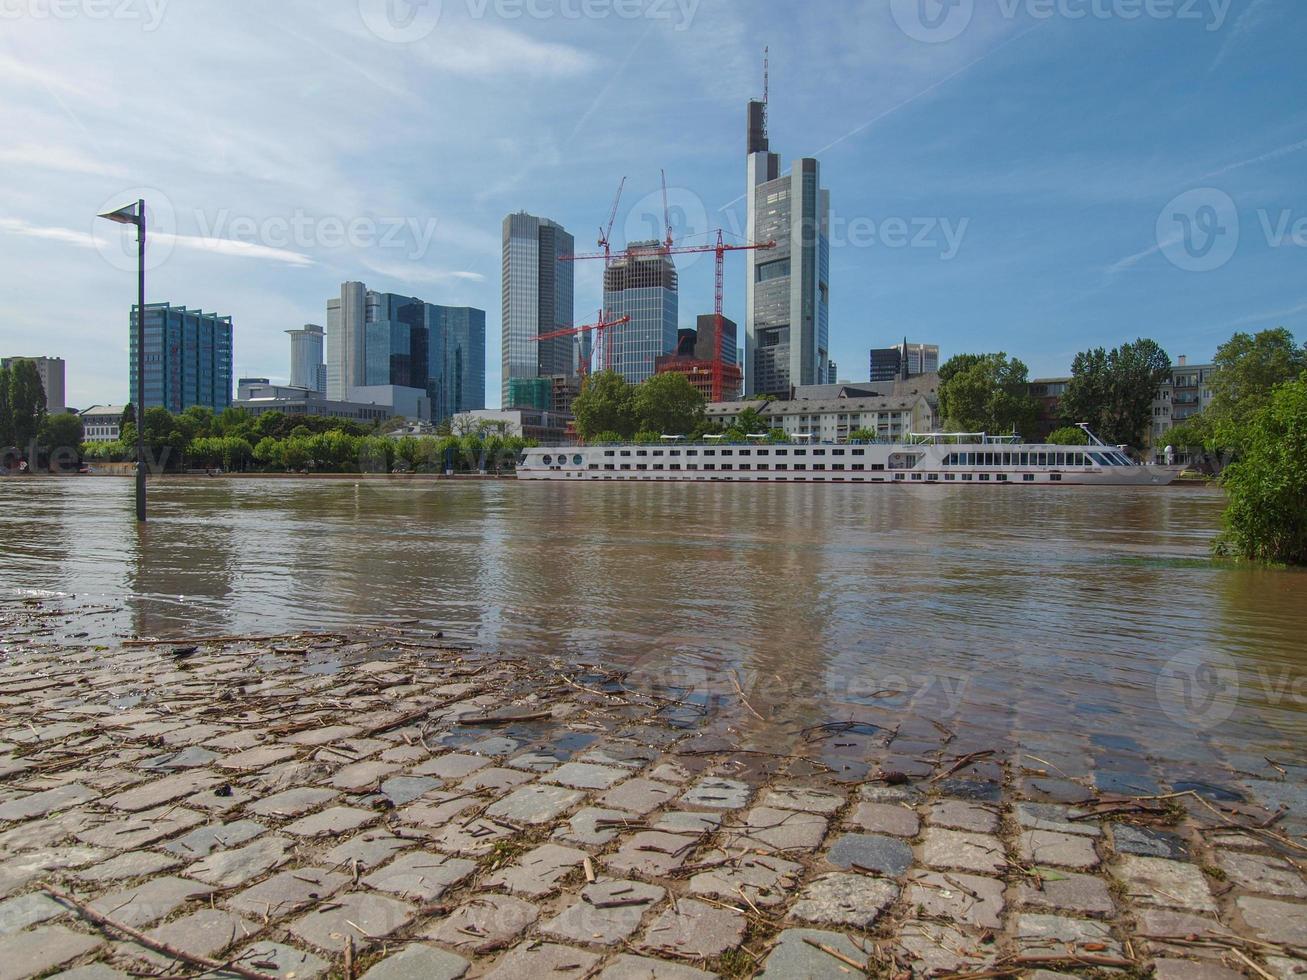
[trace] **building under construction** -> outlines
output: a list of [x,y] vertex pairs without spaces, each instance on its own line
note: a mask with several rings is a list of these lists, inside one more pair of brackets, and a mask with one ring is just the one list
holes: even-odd
[[631,321],[611,327],[604,339],[605,349],[603,366],[618,371],[629,383],[639,383],[654,375],[658,357],[676,350],[678,321],[678,278],[676,268],[663,243],[656,241],[632,243],[625,252],[613,258],[604,273],[604,316],[613,320],[629,316]]

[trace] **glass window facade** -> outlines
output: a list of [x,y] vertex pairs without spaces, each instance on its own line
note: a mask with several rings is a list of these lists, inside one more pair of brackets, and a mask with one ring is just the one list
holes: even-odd
[[145,388],[143,400],[137,386],[137,350],[138,308],[133,306],[129,319],[129,386],[131,403],[144,408],[163,407],[176,414],[196,405],[222,411],[231,404],[233,343],[231,317],[162,304],[147,304],[144,317],[145,339]]

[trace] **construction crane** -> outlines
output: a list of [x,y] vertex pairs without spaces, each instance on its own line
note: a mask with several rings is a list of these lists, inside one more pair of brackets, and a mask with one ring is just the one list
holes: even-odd
[[[602,364],[606,355],[611,361],[611,353],[608,346],[604,341],[604,332],[609,328],[629,323],[631,319],[629,315],[613,320],[605,320],[604,312],[600,309],[596,323],[559,329],[536,337],[537,343],[572,336],[578,336],[593,331],[597,337],[595,351],[598,352],[602,349],[600,357]],[[587,359],[582,358],[580,365],[580,373],[583,380],[588,372]],[[605,369],[610,365],[604,363]]]
[[665,233],[665,249],[672,249],[674,242],[673,229],[671,223],[666,180],[665,170],[660,170],[661,178]]
[[[712,365],[712,376],[711,389],[713,401],[721,401],[724,396],[723,308],[724,294],[724,259],[727,251],[768,250],[776,247],[776,241],[750,244],[729,244],[724,241],[723,231],[718,228],[716,243],[699,246],[675,246],[672,242],[671,228],[669,223],[666,243],[659,246],[657,250],[659,254],[669,255],[715,252],[715,347]],[[607,262],[609,258],[608,252],[571,255],[562,258],[569,261],[604,258]],[[624,254],[629,255],[633,254],[629,248]]]
[[605,269],[609,266],[611,260],[610,241],[612,229],[615,222],[626,179],[623,175],[613,202],[606,228],[601,228],[598,244],[603,250],[605,258]]

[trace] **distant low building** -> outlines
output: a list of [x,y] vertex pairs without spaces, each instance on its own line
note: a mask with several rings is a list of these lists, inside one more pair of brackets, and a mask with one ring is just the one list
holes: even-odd
[[342,419],[368,424],[393,417],[396,413],[389,404],[366,403],[330,400],[320,393],[312,390],[287,386],[251,385],[242,393],[246,395],[233,403],[233,407],[239,408],[256,417],[269,412],[275,412],[294,417],[318,417]]
[[1190,365],[1185,355],[1180,355],[1172,367],[1168,378],[1156,393],[1152,408],[1153,414],[1150,435],[1153,448],[1165,448],[1166,436],[1171,428],[1192,418],[1211,404],[1214,394],[1209,383],[1217,371],[1216,366],[1211,364]]
[[897,441],[912,433],[932,431],[935,413],[926,397],[919,393],[914,396],[843,397],[828,400],[748,401],[711,403],[705,409],[707,420],[728,428],[735,424],[741,412],[751,408],[760,415],[767,430],[780,429],[790,436],[808,436],[817,441],[846,442],[854,431],[868,430],[884,441]]
[[239,399],[247,397],[247,392],[253,387],[263,387],[271,385],[270,379],[265,377],[256,378],[252,377],[246,377],[237,379],[237,399]]
[[555,444],[571,440],[571,427],[574,420],[571,415],[533,409],[514,408],[495,410],[478,410],[457,414],[452,420],[452,430],[456,435],[481,431],[532,439],[544,444]]
[[1028,384],[1028,392],[1040,406],[1035,432],[1022,434],[1026,437],[1042,443],[1053,431],[1064,426],[1061,403],[1071,380],[1069,377],[1035,379]]
[[348,401],[358,404],[372,403],[389,407],[391,416],[398,416],[417,421],[434,421],[433,403],[426,389],[395,385],[350,386],[346,391]]
[[121,427],[125,406],[95,405],[79,413],[83,423],[83,441],[88,442],[115,442],[121,437]]
[[46,396],[46,409],[49,414],[62,414],[66,410],[65,377],[65,360],[57,357],[36,356],[32,357],[7,357],[0,360],[0,367],[9,368],[17,361],[29,361],[35,364]]

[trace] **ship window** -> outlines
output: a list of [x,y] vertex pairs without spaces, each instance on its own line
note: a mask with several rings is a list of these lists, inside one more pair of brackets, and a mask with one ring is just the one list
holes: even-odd
[[647,457],[649,452],[645,450],[636,450],[636,457]]
[[654,450],[651,454],[655,457],[660,457],[664,456],[664,452],[661,450]]
[[573,465],[579,466],[583,464],[583,457],[579,454],[575,454],[572,458]]
[[1062,475],[1059,473],[1054,473],[1050,475],[1050,480],[1054,482],[1060,482],[1062,479]]
[[682,453],[678,450],[672,450],[668,452],[668,456],[673,457],[680,457]]
[[751,464],[744,463],[746,464],[740,464],[739,469],[743,471],[751,470],[752,468]]
[[788,470],[788,464],[776,464],[774,468],[778,471],[784,471]]
[[945,475],[945,482],[952,481],[956,481],[956,474],[950,473]]
[[752,456],[752,451],[746,449],[738,451],[741,457],[748,456]]
[[932,482],[938,482],[939,478],[939,474],[932,474],[934,473],[928,475],[928,480]]
[[854,471],[865,471],[865,464],[856,463],[851,465],[851,469]]
[[846,468],[844,464],[833,464],[831,469],[838,471],[842,471]]
[[665,468],[664,464],[660,463],[656,463],[658,464],[653,464],[653,470],[664,470]]
[[872,471],[883,471],[885,468],[884,464],[873,463],[871,466]]
[[807,450],[803,449],[797,449],[793,451],[795,456],[807,456]]
[[614,464],[605,464],[603,469],[611,471],[616,469]]
[[1025,482],[1034,482],[1035,478],[1034,474],[1024,474],[1023,478]]
[[636,465],[636,469],[642,471],[648,470],[648,464],[641,463]]
[[722,470],[733,470],[734,468],[733,464],[723,464],[721,467]]
[[784,449],[776,449],[773,453],[777,456],[788,456],[788,450]]
[[711,471],[716,469],[716,465],[711,463],[706,463],[708,464],[704,464],[703,469],[707,471]]
[[632,465],[628,463],[624,463],[620,465],[621,470],[630,470]]
[[968,473],[964,473],[961,478],[965,481],[973,481],[973,474]]
[[832,455],[837,456],[844,456],[847,452],[843,449],[836,449],[832,451]]
[[703,452],[703,456],[708,457],[716,455],[716,450],[710,449],[705,449]]
[[815,456],[822,456],[826,455],[826,450],[822,449],[814,449],[812,454]]
[[980,481],[984,482],[988,482],[990,479],[990,474],[986,473],[982,473],[979,477]]
[[906,474],[896,473],[893,478],[897,481],[904,481],[906,478]]
[[826,468],[825,464],[814,464],[811,468],[815,471],[824,471]]
[[923,475],[919,473],[912,474],[912,479],[915,481],[923,481]]
[[630,457],[632,453],[628,450],[624,450],[619,453],[623,457]]
[[612,450],[607,450],[603,453],[605,457],[613,457],[616,453]]
[[998,474],[996,478],[998,482],[1008,482],[1008,474]]
[[552,464],[552,455],[544,455],[542,459],[543,464],[548,466]]
[[593,463],[588,466],[588,470],[599,470],[600,467],[599,464]]

